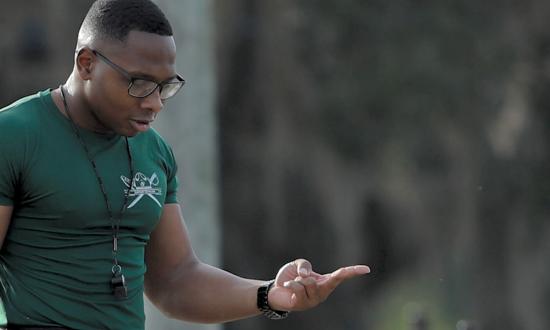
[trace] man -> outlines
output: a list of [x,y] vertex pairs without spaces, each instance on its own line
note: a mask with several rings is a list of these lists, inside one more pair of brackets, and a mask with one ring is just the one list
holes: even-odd
[[171,317],[197,322],[221,322],[248,317],[262,313],[271,318],[282,318],[290,311],[306,310],[322,302],[344,280],[369,272],[367,265],[346,267],[325,275],[316,274],[307,260],[298,259],[281,267],[274,281],[269,282],[242,278],[200,262],[193,252],[177,201],[176,164],[170,148],[150,126],[164,105],[164,101],[179,91],[185,81],[175,71],[176,49],[170,25],[158,7],[148,0],[99,0],[92,5],[79,32],[73,71],[63,86],[21,99],[0,111],[0,239],[3,243],[0,255],[0,293],[6,313],[8,328],[54,327],[76,329],[144,329],[143,292],[159,308]]

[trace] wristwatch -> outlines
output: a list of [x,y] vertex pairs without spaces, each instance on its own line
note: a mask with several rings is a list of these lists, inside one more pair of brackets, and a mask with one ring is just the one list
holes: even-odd
[[269,306],[268,301],[268,294],[274,283],[273,280],[259,287],[257,293],[257,308],[261,311],[263,315],[270,319],[274,320],[278,320],[283,319],[287,317],[289,313],[288,311],[282,311],[274,310]]

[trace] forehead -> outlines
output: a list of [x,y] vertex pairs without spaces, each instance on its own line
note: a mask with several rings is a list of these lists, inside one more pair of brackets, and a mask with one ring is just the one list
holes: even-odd
[[147,75],[162,80],[175,76],[176,45],[172,36],[162,36],[150,33],[138,31],[131,31],[124,43],[116,42],[105,42],[98,50],[103,52],[111,59],[131,73]]

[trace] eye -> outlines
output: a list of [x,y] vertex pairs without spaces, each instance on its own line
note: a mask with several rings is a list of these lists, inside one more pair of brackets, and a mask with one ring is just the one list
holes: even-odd
[[157,87],[157,83],[156,83],[152,81],[140,79],[134,79],[131,86],[130,90],[130,94],[138,97],[147,95],[148,94]]
[[157,85],[155,82],[147,80],[140,79],[136,79],[133,81],[133,85],[135,88],[142,89],[151,89],[156,87]]

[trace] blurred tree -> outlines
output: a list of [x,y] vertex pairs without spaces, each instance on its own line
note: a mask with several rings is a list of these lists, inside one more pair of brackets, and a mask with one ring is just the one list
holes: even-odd
[[[309,257],[321,272],[344,264],[362,262],[373,265],[373,275],[345,284],[331,299],[314,311],[295,314],[280,323],[257,318],[227,325],[227,329],[408,329],[408,319],[402,315],[409,305],[422,306],[432,329],[454,329],[459,319],[477,320],[478,329],[548,329],[550,325],[547,309],[550,304],[550,225],[547,220],[550,191],[548,142],[549,138],[550,37],[548,18],[550,3],[541,0],[472,2],[424,0],[258,1],[254,0],[213,1],[217,13],[218,97],[200,93],[201,107],[209,108],[209,102],[218,102],[222,172],[223,262],[227,269],[249,277],[271,277],[280,264],[298,256]],[[4,1],[0,13],[0,26],[9,32],[31,26],[27,33],[7,33],[0,41],[0,65],[5,78],[0,83],[0,100],[4,104],[40,89],[57,86],[71,69],[75,34],[90,0],[66,1]],[[191,86],[208,86],[210,74],[197,69],[211,64],[194,64]],[[188,136],[199,136],[204,127],[174,116],[168,122],[185,122]],[[209,19],[191,14],[185,21],[188,31]],[[182,166],[182,173],[200,167],[210,174],[215,160],[204,166]],[[195,184],[186,174],[183,185],[195,191]],[[211,191],[194,198],[203,206]],[[196,225],[206,213],[187,219]],[[181,143],[176,147],[183,153],[189,145]],[[212,123],[214,119],[207,115],[200,120]],[[185,34],[188,43],[200,42]]]
[[[215,116],[215,104],[216,92],[214,58],[215,34],[213,15],[213,1],[209,0],[155,0],[167,16],[173,28],[175,41],[178,48],[176,70],[187,80],[182,92],[166,103],[166,107],[155,123],[155,127],[171,145],[178,163],[178,176],[180,181],[179,200],[193,247],[198,257],[205,262],[216,266],[220,264],[220,233],[218,200],[219,194],[217,144],[217,132]],[[146,305],[146,328],[151,330],[160,329],[214,330],[223,328],[217,324],[196,324],[168,319],[147,300]]]
[[[438,320],[430,324],[437,329],[452,329],[459,319],[477,319],[485,329],[544,329],[550,326],[542,311],[548,306],[548,270],[549,232],[546,225],[548,191],[543,175],[548,166],[546,108],[548,24],[545,14],[550,6],[540,0],[524,2],[492,1],[480,3],[453,1],[294,1],[260,2],[242,0],[219,6],[220,46],[220,117],[222,136],[224,231],[229,234],[224,246],[226,266],[253,275],[259,266],[270,277],[275,263],[302,255],[310,258],[323,271],[342,264],[363,261],[373,264],[374,271],[369,279],[349,283],[319,310],[293,316],[283,325],[287,329],[363,329],[370,325],[379,330],[385,322],[384,309],[399,296],[403,304],[419,299]],[[275,328],[281,325],[254,320],[227,327],[236,329]],[[530,294],[524,293],[525,279],[537,280],[527,287]],[[235,244],[232,237],[244,235],[247,239]]]

